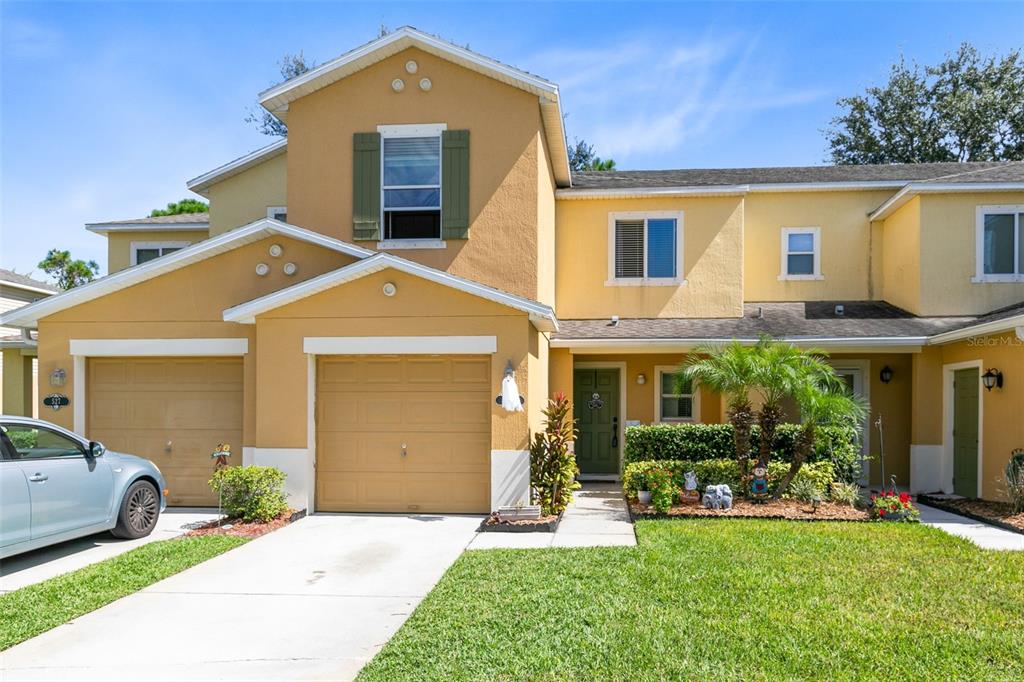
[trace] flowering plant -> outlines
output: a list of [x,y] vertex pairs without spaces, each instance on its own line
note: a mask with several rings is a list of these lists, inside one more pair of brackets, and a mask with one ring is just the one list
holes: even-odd
[[920,512],[912,503],[910,495],[905,492],[899,494],[894,491],[871,496],[870,514],[873,519],[914,522],[919,520]]
[[652,505],[658,513],[667,513],[671,508],[674,499],[677,495],[678,490],[670,471],[663,469],[656,469],[647,473],[647,483],[652,496]]

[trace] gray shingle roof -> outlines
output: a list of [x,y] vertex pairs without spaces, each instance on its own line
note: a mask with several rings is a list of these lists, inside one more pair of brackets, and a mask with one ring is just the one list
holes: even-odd
[[101,225],[105,226],[122,225],[165,225],[209,223],[209,212],[203,212],[201,213],[189,213],[166,216],[150,217],[134,219],[93,223],[86,224],[87,227]]
[[0,268],[0,282],[7,282],[55,292],[60,291],[57,287],[47,282],[34,279],[26,275],[20,274],[10,270]]
[[[713,339],[756,339],[763,334],[787,338],[876,338],[926,337],[1024,313],[1024,302],[981,316],[919,317],[882,301],[814,301],[810,302],[770,302],[745,304],[743,318],[622,318],[616,326],[607,319],[587,320],[559,319],[559,330],[552,338],[562,340],[601,339],[615,340],[672,339],[698,340]],[[836,304],[844,305],[844,314],[840,316],[835,313]]]
[[1024,181],[1024,162],[979,162],[975,163],[946,163],[745,168],[573,172],[573,189],[621,189],[773,184],[851,182],[886,182],[901,183],[917,181],[954,182],[1009,182]]

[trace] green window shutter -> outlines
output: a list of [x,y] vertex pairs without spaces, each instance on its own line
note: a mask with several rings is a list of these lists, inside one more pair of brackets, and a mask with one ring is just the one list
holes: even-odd
[[354,133],[353,162],[353,240],[380,240],[381,186],[381,148],[380,133]]
[[442,239],[468,239],[469,233],[469,130],[448,130],[442,132]]

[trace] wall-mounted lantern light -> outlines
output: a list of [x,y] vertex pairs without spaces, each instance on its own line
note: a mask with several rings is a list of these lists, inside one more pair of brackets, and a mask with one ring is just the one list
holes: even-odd
[[880,374],[880,379],[883,383],[888,384],[892,379],[894,374],[892,369],[887,365],[881,369]]
[[646,382],[646,378],[645,374],[641,373],[639,373],[636,378],[636,383],[639,385],[644,385]]
[[986,390],[990,391],[995,387],[1002,389],[1003,386],[1003,376],[1002,372],[994,368],[990,368],[981,376],[982,382]]
[[66,371],[61,368],[57,368],[50,373],[49,378],[50,385],[56,387],[63,387],[66,382]]

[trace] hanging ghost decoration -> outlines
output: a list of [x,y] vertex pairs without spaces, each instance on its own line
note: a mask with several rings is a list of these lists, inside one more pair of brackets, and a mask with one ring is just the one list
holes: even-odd
[[501,405],[506,411],[513,412],[523,411],[523,404],[516,384],[514,372],[507,371],[503,379],[501,389]]

